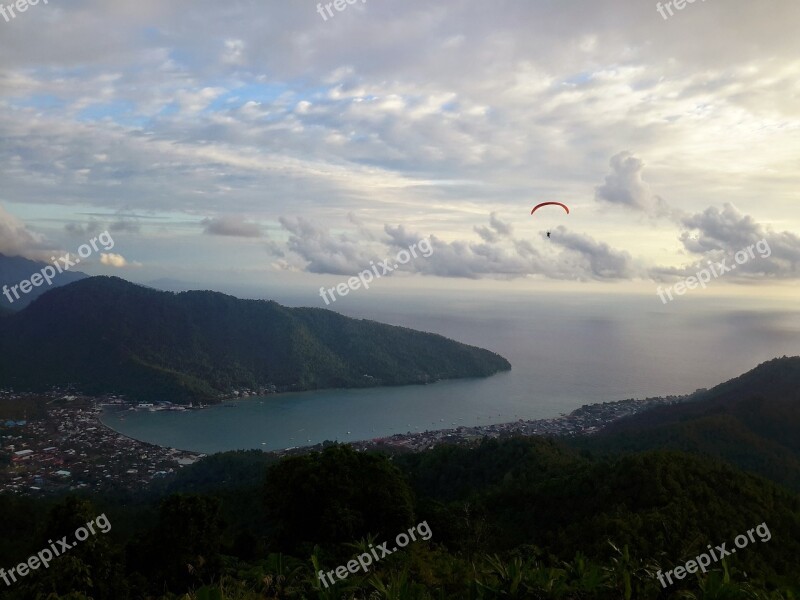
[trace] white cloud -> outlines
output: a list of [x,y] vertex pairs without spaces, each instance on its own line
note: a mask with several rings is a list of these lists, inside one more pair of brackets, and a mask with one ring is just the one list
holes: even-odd
[[30,231],[22,221],[9,213],[0,204],[0,253],[11,256],[19,255],[29,258],[38,258],[47,253],[42,236]]
[[[372,259],[388,233],[375,224],[402,223],[406,231],[433,231],[446,259],[425,261],[442,275],[486,276],[609,277],[632,272],[629,257],[647,254],[650,262],[673,263],[716,251],[715,228],[725,227],[725,217],[704,224],[703,209],[731,202],[764,220],[777,219],[774,270],[787,276],[794,272],[794,231],[800,218],[796,195],[800,180],[795,164],[800,148],[800,105],[792,101],[800,87],[800,40],[794,34],[800,3],[770,1],[769,10],[746,0],[696,4],[667,27],[652,5],[617,0],[565,3],[448,1],[447,6],[409,0],[398,6],[374,1],[324,24],[311,6],[300,3],[224,3],[208,0],[155,1],[91,0],[66,7],[52,3],[15,20],[0,36],[0,177],[3,181],[2,200],[30,205],[160,212],[196,223],[198,214],[248,214],[258,223],[276,223],[283,214],[302,214],[325,223],[324,231],[291,220],[284,223],[293,247],[280,265],[323,272],[347,269]],[[546,247],[523,237],[528,224],[515,211],[530,198],[571,197],[570,232]],[[28,228],[11,227],[0,243],[35,250],[40,240]],[[224,235],[255,236],[254,224],[218,219],[204,223]],[[673,239],[686,216],[695,215],[698,231],[666,250],[650,239]],[[166,218],[159,231],[176,249],[181,245],[180,225]],[[76,216],[55,225],[78,233],[92,227]],[[116,231],[140,232],[136,221],[116,220]],[[585,210],[592,199],[624,210]],[[494,212],[507,216],[507,223],[485,218]],[[339,234],[356,224],[356,234]],[[623,221],[635,211],[637,223]],[[311,240],[300,238],[311,227]]]
[[434,252],[428,258],[418,258],[396,271],[441,277],[474,279],[491,278],[511,279],[532,276],[566,280],[619,280],[640,277],[641,273],[630,256],[584,234],[572,233],[561,227],[556,230],[551,241],[544,238],[538,248],[525,239],[513,239],[510,227],[493,214],[489,217],[491,228],[478,228],[477,232],[484,241],[458,240],[447,242],[436,236],[410,230],[404,225],[384,225],[385,239],[383,245],[367,244],[367,240],[348,234],[332,235],[327,229],[302,218],[282,218],[281,223],[291,233],[286,250],[296,255],[301,261],[286,261],[292,268],[315,273],[350,275],[369,267],[370,263],[393,258],[398,251],[407,249],[428,237]]
[[131,263],[126,260],[123,255],[112,253],[101,253],[100,262],[104,265],[114,267],[114,268],[137,267],[141,266],[141,264],[137,262]]

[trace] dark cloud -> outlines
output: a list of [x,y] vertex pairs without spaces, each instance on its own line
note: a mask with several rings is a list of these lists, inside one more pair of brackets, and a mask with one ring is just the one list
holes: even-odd
[[238,216],[222,216],[218,217],[204,219],[201,223],[204,227],[204,233],[210,235],[251,238],[257,238],[263,235],[258,224],[247,221],[242,217]]

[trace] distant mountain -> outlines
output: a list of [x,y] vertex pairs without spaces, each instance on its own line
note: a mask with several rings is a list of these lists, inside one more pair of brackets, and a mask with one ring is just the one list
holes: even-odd
[[[29,280],[31,276],[41,271],[48,263],[30,260],[19,256],[6,256],[0,252],[0,290],[5,286],[11,287],[17,285],[24,280]],[[51,287],[45,283],[37,287],[33,287],[29,293],[25,294],[19,293],[19,299],[9,290],[13,303],[4,295],[0,292],[0,309],[5,308],[15,311],[23,309],[34,300],[51,289],[65,285],[89,277],[85,274],[77,271],[66,271],[53,277]]]
[[18,314],[0,320],[0,386],[35,389],[71,383],[90,393],[117,392],[135,398],[185,401],[214,399],[234,389],[274,387],[279,391],[428,383],[443,379],[487,376],[512,368],[506,359],[496,354],[435,335],[365,320],[351,319],[323,309],[287,308],[270,301],[243,300],[210,291],[164,292],[138,286],[118,278],[94,277],[48,292]]
[[659,407],[619,421],[595,436],[575,442],[582,447],[604,452],[634,452],[657,449],[679,450],[719,459],[800,490],[800,357],[783,357],[766,362],[742,376],[695,395],[693,400],[682,404]]

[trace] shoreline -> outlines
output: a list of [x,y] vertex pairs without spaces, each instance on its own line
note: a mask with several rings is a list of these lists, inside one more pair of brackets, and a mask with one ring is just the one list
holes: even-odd
[[[139,440],[118,431],[103,421],[103,414],[130,409],[131,404],[116,396],[93,397],[57,390],[39,394],[0,390],[0,397],[29,407],[38,406],[39,412],[32,420],[0,422],[0,430],[7,439],[5,449],[9,454],[9,466],[0,469],[0,492],[20,494],[44,494],[83,490],[96,492],[117,489],[142,490],[213,453],[185,450]],[[248,448],[238,450],[256,450],[278,458],[318,452],[331,443],[347,444],[359,452],[376,451],[395,453],[423,452],[442,444],[474,446],[484,439],[515,436],[567,436],[592,435],[619,419],[648,410],[656,406],[689,401],[696,394],[627,400],[585,405],[569,413],[548,419],[520,420],[511,422],[392,434],[384,437],[343,442],[329,442],[272,450]]]
[[[343,441],[339,440],[267,450],[258,447],[223,450],[208,453],[209,455],[246,450],[256,450],[279,457],[305,454],[319,451],[331,442],[351,446],[359,451],[384,450],[406,452],[420,452],[444,443],[455,444],[471,444],[486,438],[496,438],[513,435],[534,436],[563,436],[592,435],[618,420],[650,409],[656,406],[674,404],[691,400],[694,394],[687,395],[623,400],[584,405],[567,414],[547,419],[519,420],[485,425],[462,426],[413,432],[397,433],[375,438]],[[101,420],[102,412],[97,419],[99,424],[114,433],[137,442],[168,450],[176,448],[142,441],[121,433]],[[102,410],[118,406],[123,410],[131,410],[124,405],[109,405]],[[181,450],[186,453],[197,454],[202,452],[193,450]],[[236,398],[235,401],[250,400],[255,398]]]
[[[95,422],[97,426],[102,427],[108,431],[122,438],[151,447],[166,450],[176,450],[183,453],[193,454],[197,454],[197,452],[189,450],[177,448],[170,446],[164,446],[141,440],[130,436],[119,431],[102,421],[103,414],[111,407],[120,405],[99,404]],[[120,408],[119,407],[118,412],[130,409]]]
[[21,393],[10,390],[0,390],[0,399],[29,408],[38,407],[36,416],[22,421],[9,420],[0,425],[0,430],[5,438],[4,449],[10,455],[8,465],[0,468],[0,492],[19,494],[42,494],[72,492],[83,490],[97,492],[124,489],[130,491],[140,490],[157,480],[167,477],[203,458],[206,454],[167,447],[135,439],[117,431],[103,423],[100,417],[109,398],[92,397],[58,390],[43,393]]
[[[9,458],[8,466],[0,468],[0,492],[20,494],[46,494],[80,490],[103,491],[116,489],[141,490],[160,480],[173,476],[181,469],[195,463],[208,455],[237,450],[226,450],[210,453],[181,449],[140,440],[118,431],[103,421],[104,414],[129,410],[132,405],[115,396],[93,397],[57,390],[39,394],[0,390],[0,397],[36,413],[31,419],[0,421],[0,431],[6,439],[5,449]],[[359,452],[380,451],[392,454],[422,452],[443,444],[474,446],[483,440],[517,436],[542,436],[555,437],[592,435],[621,419],[659,406],[691,401],[696,393],[688,395],[625,400],[585,405],[569,413],[548,419],[518,420],[511,422],[401,433],[375,438],[341,442],[329,442],[271,450],[256,448],[239,448],[245,451],[256,450],[277,458],[318,452],[332,443],[349,445]]]

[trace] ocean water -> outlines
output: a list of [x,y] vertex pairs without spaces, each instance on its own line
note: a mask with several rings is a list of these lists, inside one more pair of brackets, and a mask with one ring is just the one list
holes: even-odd
[[103,423],[130,437],[165,446],[206,453],[251,448],[270,450],[318,443],[325,440],[354,441],[400,433],[558,416],[585,404],[639,397],[687,393],[728,380],[776,356],[800,354],[800,312],[777,305],[752,308],[752,302],[686,298],[665,307],[653,297],[547,295],[542,297],[502,297],[486,294],[468,298],[405,296],[400,304],[395,296],[373,295],[335,308],[344,314],[430,331],[500,353],[512,363],[513,371],[484,379],[441,382],[433,385],[353,390],[330,390],[276,395],[235,401],[200,411],[172,412],[106,412]]

